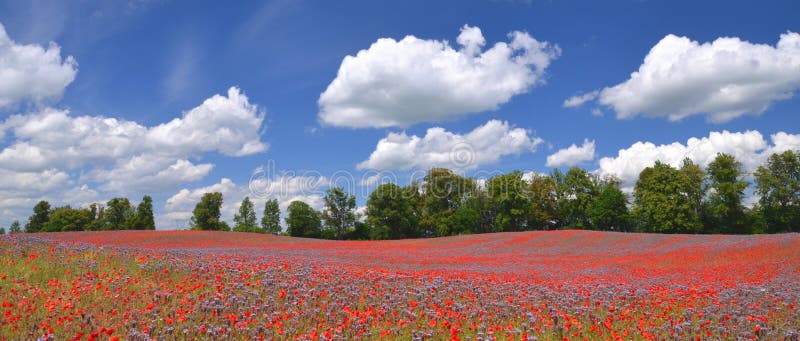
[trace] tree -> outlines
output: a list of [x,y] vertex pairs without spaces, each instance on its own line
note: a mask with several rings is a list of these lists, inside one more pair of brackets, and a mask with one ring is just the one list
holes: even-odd
[[350,194],[345,193],[341,186],[328,189],[324,198],[325,208],[322,213],[326,228],[332,230],[336,239],[343,239],[347,231],[353,227],[356,221],[355,209],[356,205],[355,196]]
[[263,216],[261,220],[261,227],[263,232],[275,234],[280,233],[281,229],[280,222],[280,210],[279,205],[277,199],[272,199],[266,201],[264,209]]
[[131,228],[138,230],[155,230],[154,215],[153,216],[152,198],[146,194],[143,198],[141,203],[137,206],[136,211],[134,222]]
[[255,210],[254,205],[250,199],[246,196],[241,203],[239,208],[239,212],[234,216],[234,225],[233,230],[239,232],[257,232],[257,223]]
[[0,235],[2,235],[6,234],[6,232],[5,228],[0,228]]
[[9,233],[12,234],[22,233],[20,222],[18,220],[14,220],[16,221],[13,221],[9,229]]
[[42,200],[35,205],[33,209],[33,215],[29,217],[29,219],[25,227],[26,232],[32,233],[33,232],[38,232],[42,231],[49,220],[49,216],[51,207],[47,201]]
[[599,193],[593,200],[589,206],[588,214],[591,220],[591,224],[594,229],[601,230],[624,231],[628,230],[628,210],[627,206],[628,202],[626,195],[619,189],[619,180],[615,179],[608,179],[603,182]]
[[516,171],[511,173],[495,176],[489,179],[487,183],[487,192],[495,212],[495,216],[494,227],[496,231],[521,231],[526,229],[527,219],[529,216],[530,202],[526,190],[528,186],[522,178],[522,172]]
[[107,230],[122,230],[131,229],[132,226],[136,217],[135,211],[128,198],[120,197],[110,199],[106,204],[105,223],[102,229]]
[[682,165],[680,171],[686,180],[685,194],[690,202],[694,216],[702,220],[703,214],[703,200],[705,196],[706,190],[704,186],[705,174],[701,167],[692,161],[687,157],[682,161]]
[[426,237],[452,235],[452,229],[450,217],[462,204],[468,196],[475,192],[476,186],[474,181],[460,176],[445,168],[432,168],[424,178],[424,207],[422,217],[419,223],[422,235]]
[[321,222],[320,214],[303,201],[294,201],[289,204],[286,220],[287,228],[289,235],[296,237],[319,237],[320,234]]
[[759,203],[768,232],[800,232],[800,151],[793,151],[789,150],[779,154],[771,154],[765,165],[760,166],[754,174],[756,185],[756,192],[760,197]]
[[205,193],[201,198],[200,202],[197,203],[193,211],[193,215],[190,221],[191,228],[195,230],[229,230],[226,223],[221,220],[221,207],[223,203],[223,195],[219,192],[214,192],[212,193]]
[[92,203],[89,208],[92,216],[93,220],[91,224],[88,228],[88,230],[102,230],[106,229],[105,206],[101,203]]
[[700,231],[701,226],[699,218],[695,212],[695,204],[689,194],[693,189],[689,179],[683,172],[657,160],[654,166],[645,168],[640,174],[634,189],[634,214],[641,229],[647,232],[676,233],[694,233]]
[[742,165],[733,155],[721,153],[707,166],[707,174],[709,185],[711,189],[707,203],[709,218],[712,223],[713,230],[707,232],[730,233],[746,233],[748,226],[744,207],[742,203],[744,192],[748,185],[743,179]]
[[371,239],[392,239],[411,238],[415,236],[416,217],[414,213],[415,209],[408,191],[393,183],[386,183],[378,186],[370,195],[367,201],[366,208],[366,224],[371,228]]
[[545,175],[535,174],[531,179],[528,188],[528,194],[530,197],[531,206],[529,210],[528,225],[529,229],[551,229],[559,226],[562,220],[558,205],[557,192],[557,186],[553,177]]
[[587,228],[591,227],[591,222],[589,216],[589,206],[597,194],[597,180],[593,175],[582,169],[577,167],[572,167],[563,176],[558,172],[554,172],[554,180],[556,181],[557,189],[558,206],[561,211],[563,220],[561,225],[571,227],[582,227]]
[[87,209],[74,209],[69,206],[65,206],[54,209],[51,213],[49,220],[43,231],[49,232],[70,231],[84,231],[92,222],[91,212]]

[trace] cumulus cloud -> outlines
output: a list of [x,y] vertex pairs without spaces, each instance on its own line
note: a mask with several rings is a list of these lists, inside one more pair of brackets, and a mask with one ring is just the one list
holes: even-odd
[[[38,171],[51,168],[79,169],[94,167],[90,173],[92,180],[107,182],[102,188],[108,190],[121,190],[126,188],[153,189],[198,180],[205,176],[213,166],[209,164],[195,165],[187,159],[208,152],[216,151],[228,156],[241,156],[261,152],[267,149],[267,145],[260,141],[260,131],[264,116],[237,88],[231,87],[227,97],[216,95],[208,99],[201,105],[185,113],[182,117],[154,127],[147,127],[135,122],[100,116],[70,116],[68,111],[47,108],[38,113],[12,116],[0,125],[1,129],[10,131],[15,138],[12,144],[0,151],[0,163],[4,169],[19,171]],[[102,168],[110,165],[110,169]]]
[[619,150],[616,157],[603,157],[598,162],[599,168],[596,172],[602,175],[613,175],[618,177],[629,186],[633,185],[644,168],[652,166],[658,159],[674,167],[679,167],[683,159],[687,158],[704,167],[714,160],[718,152],[732,155],[742,163],[745,172],[752,172],[767,159],[770,154],[791,149],[795,150],[800,149],[800,135],[793,135],[782,132],[771,135],[772,144],[768,143],[760,132],[756,131],[734,132],[723,131],[721,132],[712,132],[706,137],[689,139],[684,143],[675,142],[670,144],[657,145],[650,142],[636,142],[627,148]]
[[574,144],[573,144],[567,148],[558,150],[556,153],[552,154],[547,157],[546,166],[549,167],[574,166],[586,161],[592,161],[595,157],[595,140],[590,141],[586,138],[580,147]]
[[[131,121],[101,116],[71,116],[68,110],[45,108],[31,114],[13,115],[0,123],[0,131],[4,131],[10,143],[0,150],[0,193],[5,199],[0,202],[0,209],[29,209],[36,201],[44,199],[56,204],[65,203],[80,205],[103,196],[171,192],[178,186],[205,178],[213,170],[214,164],[193,161],[212,151],[229,156],[244,156],[264,151],[269,147],[260,140],[264,115],[237,87],[229,88],[227,96],[216,95],[170,122],[150,127]],[[96,189],[80,186],[75,188],[75,184],[93,184]]]
[[46,47],[34,44],[28,45],[18,44],[7,35],[4,26],[0,22],[0,108],[11,106],[23,101],[40,102],[46,100],[57,100],[61,98],[65,89],[74,79],[77,72],[77,63],[72,56],[68,56],[62,60],[60,48],[57,44],[51,43]]
[[734,37],[719,38],[709,43],[702,43],[673,35],[667,35],[652,48],[637,71],[632,73],[629,79],[622,83],[602,90],[571,98],[564,102],[564,106],[575,106],[596,98],[598,103],[612,108],[619,118],[630,118],[640,115],[648,117],[666,117],[673,122],[692,115],[705,115],[709,121],[718,123],[725,122],[744,115],[758,115],[764,112],[773,102],[790,98],[800,86],[800,33],[789,32],[781,35],[776,46],[746,42]]
[[499,42],[484,51],[486,41],[479,28],[465,25],[456,40],[458,47],[454,48],[446,41],[420,39],[410,35],[399,41],[389,38],[380,38],[367,49],[359,51],[355,56],[346,56],[340,66],[337,76],[320,96],[318,103],[320,109],[319,118],[322,124],[357,128],[376,127],[404,127],[419,122],[435,122],[454,119],[466,114],[496,109],[516,95],[527,92],[531,87],[544,82],[546,69],[560,54],[559,46],[537,40],[526,32],[514,31],[509,34],[509,42]]
[[463,135],[447,131],[440,127],[429,128],[423,137],[401,133],[390,133],[378,142],[377,146],[368,159],[358,164],[357,169],[402,170],[414,168],[423,169],[435,167],[445,167],[453,169],[473,169],[481,165],[496,163],[505,155],[516,155],[526,152],[534,152],[539,144],[544,141],[540,138],[532,136],[530,132],[521,128],[514,128],[507,122],[496,120],[490,120],[485,124],[476,128],[472,131]]

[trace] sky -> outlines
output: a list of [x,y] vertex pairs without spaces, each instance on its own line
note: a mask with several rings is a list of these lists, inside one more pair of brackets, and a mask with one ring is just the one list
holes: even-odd
[[[277,198],[283,211],[292,200],[303,200],[320,210],[325,189],[337,185],[356,195],[361,211],[370,191],[388,180],[403,185],[422,178],[431,167],[447,167],[478,180],[515,169],[530,174],[578,166],[602,176],[617,176],[629,192],[641,170],[659,160],[678,166],[687,157],[704,166],[719,153],[733,154],[750,173],[772,153],[800,149],[800,19],[799,1],[501,1],[317,1],[291,0],[222,2],[149,0],[67,1],[0,1],[0,226],[26,220],[37,201],[80,207],[124,195],[137,204],[145,193],[153,197],[158,229],[186,228],[194,206],[204,192],[220,191],[224,194],[223,219],[230,221],[245,195],[261,207],[266,199]],[[748,191],[748,203],[757,199]]]

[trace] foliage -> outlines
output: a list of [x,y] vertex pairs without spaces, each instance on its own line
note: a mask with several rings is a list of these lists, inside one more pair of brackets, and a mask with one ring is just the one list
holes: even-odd
[[223,203],[223,197],[222,193],[216,192],[211,193],[205,193],[195,207],[193,211],[193,215],[190,221],[190,226],[196,230],[229,230],[227,223],[221,222],[221,207]]
[[105,218],[104,223],[101,228],[101,230],[116,230],[131,229],[136,218],[135,210],[128,199],[123,197],[116,197],[118,198],[113,198],[106,203]]
[[527,192],[530,198],[530,204],[528,222],[528,228],[535,230],[546,230],[554,228],[560,225],[562,221],[561,213],[559,210],[557,194],[557,186],[554,177],[540,174],[534,174],[529,183]]
[[45,226],[49,220],[50,208],[51,208],[49,202],[42,200],[35,205],[33,209],[33,215],[29,217],[29,219],[25,227],[25,232],[33,233],[43,231]]
[[[522,173],[518,171],[510,173],[496,176],[489,179],[487,183],[487,193],[495,212],[494,231],[518,231],[525,230],[527,226],[527,218],[529,217],[530,203],[530,199],[525,191],[529,185],[522,179]],[[477,212],[469,212],[470,215],[475,215],[475,220],[477,220]]]
[[9,229],[8,233],[11,234],[21,233],[22,231],[20,223],[18,220],[14,220],[16,221],[13,221],[9,228]]
[[370,195],[366,205],[366,223],[371,229],[371,239],[392,239],[411,238],[416,236],[415,227],[417,223],[412,200],[406,194],[410,193],[394,183],[380,184]]
[[137,206],[133,224],[132,224],[131,228],[137,230],[155,230],[154,214],[153,213],[152,199],[149,195],[145,195],[143,198],[141,203]]
[[87,209],[74,209],[69,206],[55,208],[50,214],[48,222],[45,227],[44,231],[47,232],[72,231],[81,231],[92,222],[91,212]]
[[301,201],[294,201],[289,204],[286,220],[288,234],[294,237],[319,237],[321,232],[321,217],[319,213],[306,203]]
[[338,187],[328,189],[324,198],[325,207],[322,213],[322,219],[324,220],[326,229],[333,231],[333,239],[343,239],[347,231],[353,227],[357,218],[355,213],[356,203],[355,196],[344,192],[343,188]]
[[432,168],[427,174],[424,179],[424,202],[422,216],[419,223],[422,236],[426,237],[451,235],[454,229],[450,217],[462,204],[468,196],[472,194],[476,189],[475,180],[468,179],[456,174],[452,170],[441,168]]
[[597,192],[597,188],[596,179],[593,175],[582,169],[577,167],[572,167],[563,175],[559,172],[554,172],[553,176],[557,187],[557,194],[558,206],[562,215],[561,226],[572,227],[580,227],[587,228],[591,226],[591,222],[589,216],[589,206]]
[[246,196],[241,203],[239,209],[238,213],[235,214],[234,219],[234,224],[233,231],[242,232],[258,232],[257,221],[254,205],[250,199]]
[[800,232],[800,151],[788,151],[778,154],[773,154],[768,159],[766,165],[760,166],[754,174],[756,185],[756,192],[760,197],[760,204],[768,232]]
[[270,199],[265,202],[263,214],[261,221],[261,229],[266,233],[270,233],[275,234],[280,233],[281,229],[280,222],[280,208],[277,199]]
[[627,231],[629,227],[628,201],[626,196],[619,187],[619,181],[615,179],[610,179],[603,182],[599,193],[591,202],[588,209],[588,214],[594,229],[600,230]]
[[742,202],[744,192],[748,185],[743,179],[742,164],[731,154],[718,154],[714,160],[707,166],[707,174],[710,190],[707,206],[707,212],[712,230],[707,232],[728,233],[747,233],[748,222]]
[[658,160],[653,167],[647,167],[641,172],[634,190],[634,214],[641,229],[646,232],[673,233],[688,233],[699,232],[701,225],[695,209],[695,203],[689,194],[694,190],[691,180],[686,174]]

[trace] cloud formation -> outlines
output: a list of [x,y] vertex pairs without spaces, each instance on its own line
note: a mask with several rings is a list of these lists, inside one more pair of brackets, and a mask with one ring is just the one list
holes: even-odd
[[723,37],[708,43],[702,43],[673,35],[667,35],[652,48],[637,71],[632,73],[629,79],[617,85],[569,98],[564,103],[565,107],[577,106],[593,100],[602,105],[612,108],[620,119],[642,116],[649,117],[666,117],[671,121],[677,121],[692,115],[705,115],[708,121],[719,123],[726,122],[744,115],[760,115],[774,102],[791,98],[800,86],[800,33],[788,32],[781,35],[777,45],[755,44],[733,37]]
[[575,166],[583,162],[590,161],[595,158],[595,140],[590,141],[586,138],[581,146],[573,144],[567,148],[561,149],[547,157],[546,166],[550,167]]
[[319,120],[321,124],[357,128],[406,127],[419,122],[435,122],[451,120],[467,114],[496,109],[516,95],[527,92],[531,87],[544,82],[546,68],[561,54],[559,46],[537,40],[526,32],[516,31],[509,33],[510,42],[499,42],[484,51],[486,41],[479,28],[465,25],[456,40],[458,47],[454,48],[446,41],[420,39],[410,35],[399,41],[389,38],[380,38],[367,49],[359,51],[355,56],[346,56],[340,66],[337,76],[320,96],[318,103],[320,109]]
[[18,44],[7,35],[4,27],[0,22],[0,108],[9,107],[24,101],[41,102],[47,100],[57,100],[61,98],[65,89],[75,78],[77,71],[77,63],[72,56],[68,56],[62,60],[60,48],[57,44],[51,42],[47,47],[35,44],[25,45]]
[[476,128],[472,131],[463,135],[447,131],[440,127],[429,128],[423,137],[401,133],[390,133],[378,142],[375,149],[368,159],[358,164],[357,169],[393,170],[424,169],[435,167],[443,167],[460,170],[467,169],[473,169],[479,166],[498,162],[501,157],[535,151],[537,147],[543,140],[534,136],[527,130],[520,128],[514,128],[507,122],[496,120],[490,120],[485,124]]

